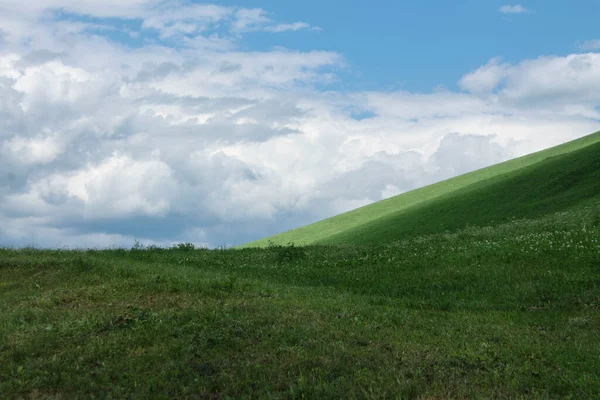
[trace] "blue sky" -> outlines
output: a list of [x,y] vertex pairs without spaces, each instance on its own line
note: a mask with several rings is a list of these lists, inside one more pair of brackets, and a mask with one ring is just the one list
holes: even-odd
[[[437,0],[409,1],[375,0],[369,1],[347,0],[342,8],[339,1],[306,0],[301,2],[275,1],[244,1],[243,6],[265,8],[278,19],[288,21],[302,20],[322,28],[321,32],[284,33],[274,41],[272,35],[261,33],[249,34],[245,41],[249,48],[267,49],[275,44],[305,50],[318,48],[343,53],[351,67],[341,85],[349,89],[400,88],[407,90],[426,92],[441,84],[456,89],[456,83],[467,70],[483,64],[491,58],[500,57],[509,62],[546,55],[563,55],[578,51],[580,44],[597,36],[597,17],[600,13],[600,3],[589,0],[561,1],[531,1],[520,3],[530,11],[520,14],[503,14],[498,11],[501,6],[514,3],[499,1],[463,0],[451,1]],[[218,4],[241,5],[233,1],[226,1]]]
[[344,1],[302,1],[197,2],[180,0],[28,0],[26,9],[13,0],[0,0],[0,229],[0,246],[81,247],[131,246],[136,240],[143,244],[166,246],[183,241],[209,247],[236,245],[332,216],[427,184],[548,147],[600,130],[600,35],[596,28],[600,4],[589,1],[531,1],[519,3],[488,1]]
[[[525,3],[507,3],[503,1],[459,1],[427,0],[416,2],[377,0],[367,2],[355,0],[345,1],[342,8],[337,1],[324,1],[308,0],[300,2],[259,0],[242,2],[232,1],[212,2],[221,6],[256,8],[263,9],[269,17],[282,22],[303,21],[321,29],[283,32],[275,36],[269,32],[248,32],[238,44],[246,50],[266,50],[278,46],[305,51],[317,49],[342,53],[349,64],[340,74],[335,89],[344,90],[402,90],[429,92],[439,85],[457,90],[457,82],[470,68],[484,64],[491,58],[500,57],[505,61],[512,62],[544,55],[565,55],[579,50],[580,45],[598,35],[595,16],[600,15],[600,3],[588,0],[577,0],[567,4],[563,1],[529,1]],[[106,34],[129,45],[138,46],[151,36],[147,30],[141,37],[133,39],[119,31]],[[503,13],[498,10],[507,5],[520,5],[527,11],[519,13]],[[139,27],[139,21],[116,21],[117,26]],[[89,17],[69,15],[73,19],[90,21]],[[216,33],[227,34],[223,29],[214,29]],[[192,1],[198,5],[206,2]]]

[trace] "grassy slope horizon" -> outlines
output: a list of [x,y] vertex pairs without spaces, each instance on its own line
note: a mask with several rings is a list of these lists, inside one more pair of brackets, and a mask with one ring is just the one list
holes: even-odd
[[362,246],[274,246],[263,249],[226,250],[143,248],[77,251],[0,248],[0,398],[55,399],[91,398],[324,399],[421,399],[448,398],[583,399],[600,398],[600,222],[600,198],[594,198],[566,211],[531,220],[518,220],[486,228],[469,227],[452,234],[425,235],[389,244]]
[[[264,247],[270,244],[281,245],[292,243],[297,245],[318,244],[355,243],[369,241],[396,240],[408,234],[420,234],[433,233],[445,227],[438,225],[434,228],[427,223],[416,230],[415,215],[425,210],[429,211],[430,217],[441,217],[430,211],[432,207],[440,206],[448,208],[448,203],[460,202],[460,197],[470,192],[469,188],[475,188],[478,184],[482,188],[494,183],[501,184],[504,180],[504,186],[511,186],[510,179],[519,180],[523,183],[533,176],[518,177],[524,173],[544,178],[544,171],[532,172],[536,167],[543,168],[541,163],[548,162],[550,158],[563,157],[600,142],[600,131],[578,139],[544,150],[468,173],[420,188],[311,224],[238,246],[238,248]],[[471,222],[464,218],[463,210],[454,210],[454,224],[449,221],[448,228],[457,228],[465,226],[456,223],[457,219],[469,223],[490,223],[483,218]],[[401,229],[405,219],[411,219],[412,229]],[[558,211],[558,207],[547,207],[546,212]],[[532,198],[541,195],[539,191],[532,194]],[[527,215],[525,210],[520,214]],[[475,201],[474,195],[470,201]]]

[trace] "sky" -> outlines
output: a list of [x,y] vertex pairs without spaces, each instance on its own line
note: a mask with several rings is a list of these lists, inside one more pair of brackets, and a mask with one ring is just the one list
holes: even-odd
[[310,0],[295,2],[268,0],[205,2],[178,0],[42,0],[0,0],[0,246],[59,248],[129,247],[134,244],[165,246],[185,242],[207,247],[233,246],[310,223],[447,178],[565,142],[600,130],[600,36],[594,16],[600,15],[600,3],[593,1],[529,1],[516,4],[490,0],[352,1]]

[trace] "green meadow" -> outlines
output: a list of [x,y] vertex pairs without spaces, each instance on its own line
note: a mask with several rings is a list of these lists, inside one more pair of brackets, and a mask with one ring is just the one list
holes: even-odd
[[79,250],[0,249],[0,398],[49,399],[99,398],[304,399],[445,399],[480,398],[591,399],[600,397],[600,133],[564,145],[410,192],[306,227],[234,249],[205,250],[184,243],[169,249],[135,246],[131,249]]

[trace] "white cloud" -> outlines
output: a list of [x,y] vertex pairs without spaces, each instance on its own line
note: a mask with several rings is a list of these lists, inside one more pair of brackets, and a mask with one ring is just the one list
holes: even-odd
[[498,11],[504,14],[520,14],[529,12],[529,9],[519,4],[515,5],[504,5],[499,8]]
[[[44,21],[52,21],[54,31],[58,28],[65,34],[96,30],[115,29],[109,25],[61,19],[60,11],[78,16],[90,16],[98,18],[114,18],[126,20],[138,20],[142,22],[141,29],[157,31],[161,40],[196,37],[202,32],[225,25],[229,27],[231,33],[241,33],[254,31],[281,32],[307,29],[320,30],[303,22],[275,24],[263,9],[257,8],[250,9],[244,8],[227,7],[211,4],[196,4],[190,1],[168,0],[138,0],[124,1],[110,0],[106,1],[90,0],[51,0],[47,1],[37,0],[29,0],[26,8],[11,0],[0,0],[0,25],[14,40],[30,34],[32,26]],[[140,32],[126,32],[134,37]]]
[[309,24],[304,22],[273,24],[272,19],[268,17],[266,11],[259,9],[240,9],[235,14],[235,19],[232,25],[234,31],[239,32],[264,31],[277,33],[289,31],[297,31],[306,29],[319,30],[321,29],[317,27],[313,27]]
[[233,28],[237,31],[245,31],[255,29],[271,21],[267,16],[265,11],[261,9],[256,8],[254,9],[242,9],[237,11],[235,15],[236,19],[233,24]]
[[[336,92],[317,89],[337,79],[334,72],[346,66],[342,55],[325,51],[295,51],[277,47],[269,51],[243,51],[235,44],[242,31],[310,29],[307,23],[276,23],[263,11],[187,4],[183,12],[169,3],[146,1],[112,3],[64,1],[32,2],[32,13],[25,15],[9,0],[0,0],[2,23],[13,18],[0,57],[0,244],[59,246],[131,245],[135,238],[147,244],[186,241],[214,246],[238,243],[292,228],[466,171],[554,145],[600,129],[600,55],[594,53],[532,59],[513,64],[494,59],[460,79],[461,92],[442,90],[431,93],[393,92]],[[105,38],[106,29],[91,35],[84,22],[48,19],[46,11],[58,8],[74,13],[140,20],[166,39],[130,47]],[[212,24],[238,25],[233,35],[208,33],[202,29]],[[165,45],[169,40],[181,40],[175,47]]]
[[586,54],[572,54],[564,57],[552,56],[547,56],[526,60],[516,65],[505,63],[501,64],[497,59],[493,59],[486,65],[464,76],[460,82],[462,88],[473,93],[490,95],[493,91],[497,93],[497,100],[506,103],[529,105],[543,103],[547,105],[554,105],[566,109],[574,105],[587,105],[593,108],[600,102],[600,53],[588,53]]
[[55,135],[40,135],[36,137],[31,137],[13,136],[11,139],[4,142],[3,149],[5,153],[10,153],[19,159],[24,163],[29,164],[46,164],[56,159],[56,157],[60,154],[62,149]]
[[181,7],[171,2],[167,2],[158,8],[147,10],[143,20],[142,28],[159,30],[160,38],[165,39],[180,36],[185,36],[197,34],[210,27],[230,17],[234,14],[234,9],[215,5],[201,5],[195,4]]
[[312,26],[308,24],[303,22],[295,22],[297,23],[284,24],[280,24],[266,28],[267,31],[275,32],[296,31],[305,29],[320,30],[320,28],[314,27],[310,27]]
[[583,42],[580,46],[581,49],[584,50],[600,50],[600,39],[596,39],[598,40],[590,40]]
[[496,89],[506,76],[507,72],[507,65],[503,64],[500,64],[499,59],[491,59],[489,63],[462,77],[459,84],[462,89],[474,93],[488,93]]
[[130,0],[126,1],[114,0],[105,0],[101,1],[93,0],[28,0],[26,9],[21,3],[10,0],[0,0],[0,7],[5,11],[14,13],[30,15],[32,18],[36,18],[41,14],[48,10],[62,10],[71,13],[102,17],[129,18],[139,18],[146,15],[148,9],[153,8],[160,4],[161,0]]

